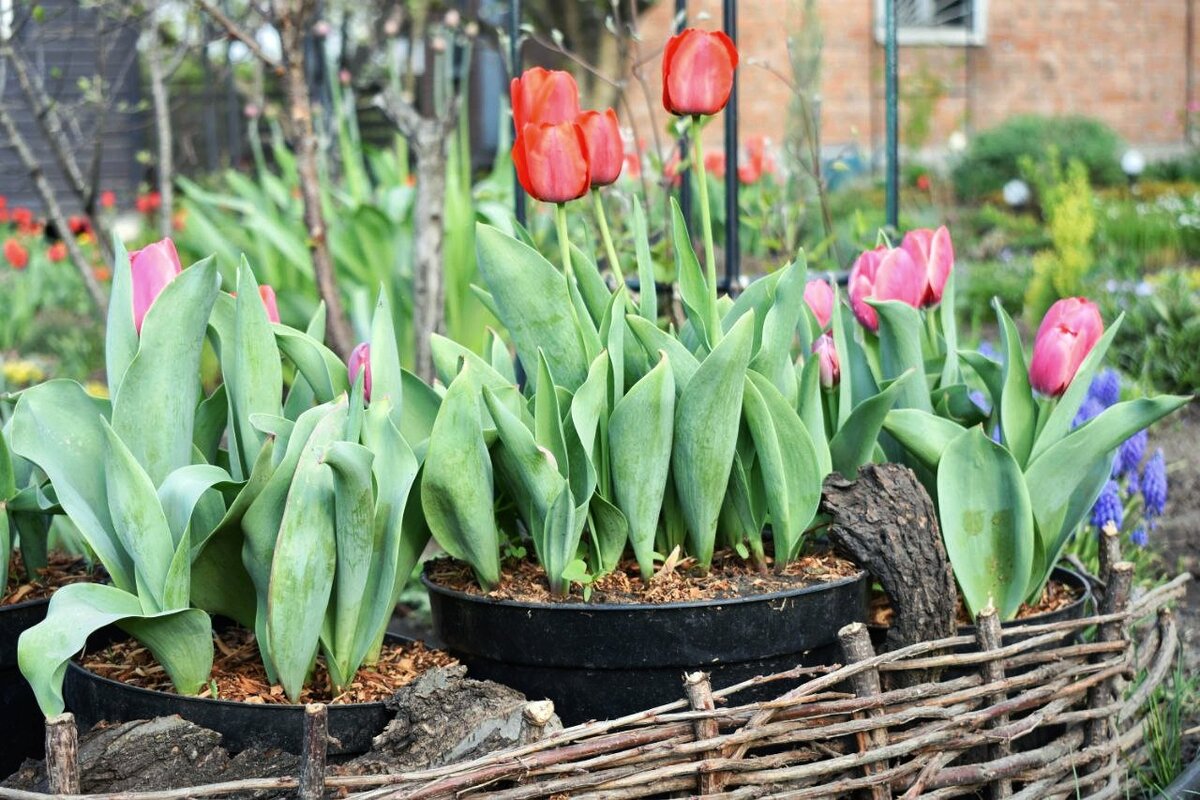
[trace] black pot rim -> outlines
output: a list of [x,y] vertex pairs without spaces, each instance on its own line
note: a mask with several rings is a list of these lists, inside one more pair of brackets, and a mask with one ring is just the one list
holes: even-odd
[[38,605],[48,605],[52,598],[39,598],[26,601],[20,603],[0,605],[0,614],[7,612],[25,610],[30,609]]
[[744,596],[658,603],[599,603],[577,602],[539,602],[487,597],[449,588],[430,580],[426,566],[421,575],[421,581],[427,590],[460,600],[473,603],[502,605],[514,608],[536,609],[543,612],[550,611],[627,612],[645,610],[689,609],[766,602],[803,596],[858,582],[869,573],[860,568],[854,575],[794,588],[759,594]]

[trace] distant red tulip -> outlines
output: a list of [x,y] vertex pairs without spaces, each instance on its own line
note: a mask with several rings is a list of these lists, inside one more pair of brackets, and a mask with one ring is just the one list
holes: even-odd
[[915,182],[916,188],[921,191],[929,191],[931,187],[931,177],[927,174],[923,173],[918,175]]
[[512,80],[510,86],[510,96],[514,121],[514,129],[519,137],[527,124],[556,124],[575,120],[580,114],[579,92],[574,77],[567,72],[536,67],[527,70],[519,77]]
[[68,227],[71,233],[78,236],[91,230],[91,222],[86,217],[78,215],[73,215],[68,218]]
[[280,323],[280,318],[277,305],[276,294],[272,287],[266,284],[259,285],[259,294],[263,305],[267,313],[269,321],[276,323]]
[[954,265],[954,252],[949,232],[945,226],[941,226],[936,231],[929,229],[917,229],[909,231],[904,237],[901,247],[906,250],[916,263],[926,273],[926,285],[921,304],[926,306],[938,304],[941,300],[945,284]]
[[1069,297],[1055,302],[1043,318],[1035,338],[1029,370],[1029,378],[1031,387],[1045,395],[1056,397],[1066,391],[1082,363],[1103,333],[1103,322],[1097,305],[1082,297]]
[[704,158],[704,167],[707,174],[711,175],[719,180],[723,180],[726,173],[726,157],[724,151],[720,150],[713,150],[705,153]]
[[757,135],[749,138],[746,144],[746,159],[739,164],[738,170],[739,180],[744,184],[750,185],[758,182],[764,174],[775,174],[777,167],[767,148],[767,143],[765,137]]
[[624,160],[624,150],[617,117],[615,111],[610,108],[603,112],[592,110],[582,112],[577,119],[587,144],[587,154],[590,171],[592,187],[604,186],[614,183],[620,175]]
[[56,263],[64,261],[68,255],[68,250],[64,241],[55,241],[47,250],[47,257],[50,262]]
[[812,345],[812,352],[818,357],[818,366],[819,378],[821,386],[827,389],[835,388],[840,381],[840,361],[836,349],[834,339],[830,334],[826,333],[817,338]]
[[11,213],[11,220],[21,231],[28,232],[34,228],[34,216],[32,211],[25,207],[15,207]]
[[160,241],[129,253],[131,274],[133,310],[135,328],[140,335],[145,316],[161,292],[183,270],[173,241],[169,238],[165,238]]
[[536,199],[551,203],[562,203],[584,196],[590,187],[590,174],[587,156],[587,145],[582,128],[572,121],[554,124],[526,124],[513,146],[513,157],[519,181],[527,193]]
[[804,292],[804,299],[806,303],[813,312],[822,329],[827,328],[831,321],[834,299],[834,293],[829,283],[825,280],[815,279],[807,282]]
[[865,251],[859,256],[849,276],[849,293],[853,312],[863,326],[874,332],[878,330],[878,319],[876,311],[865,301],[870,300],[897,300],[918,308],[927,288],[924,272],[904,249],[881,246],[873,250]]
[[363,342],[357,345],[352,351],[348,360],[348,371],[349,381],[352,385],[357,381],[359,373],[363,373],[364,400],[370,401],[371,391],[370,343]]
[[662,170],[664,176],[672,186],[680,186],[681,180],[679,169],[681,161],[679,153],[676,149],[667,160],[663,163]]
[[9,238],[5,243],[3,247],[4,257],[15,270],[22,270],[28,265],[29,255],[28,249],[15,239]]
[[156,191],[151,191],[138,197],[135,202],[136,209],[139,213],[146,214],[151,214],[158,210],[161,206],[162,202],[160,193]]
[[107,209],[115,208],[116,202],[116,197],[114,191],[102,191],[99,197],[99,202],[101,207]]
[[721,31],[711,32],[689,27],[673,37],[667,42],[663,57],[662,75],[664,108],[670,113],[681,116],[717,114],[726,105],[732,88],[734,71],[738,63],[738,52],[730,38]]

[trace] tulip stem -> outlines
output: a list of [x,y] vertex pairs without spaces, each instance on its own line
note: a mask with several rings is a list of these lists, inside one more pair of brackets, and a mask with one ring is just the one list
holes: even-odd
[[692,119],[693,166],[697,175],[704,241],[706,265],[706,275],[711,301],[711,307],[714,318],[711,322],[710,335],[715,338],[720,336],[721,327],[717,312],[717,284],[714,242],[706,172],[704,160],[700,121],[700,115],[694,115]]
[[557,203],[556,208],[556,225],[568,294],[570,313],[577,330],[582,335],[582,323],[576,308],[574,296],[577,291],[572,264],[565,203]]
[[607,221],[606,213],[600,192],[598,188],[593,188],[591,192],[597,220],[610,269],[619,286],[624,285],[625,279],[619,263]]

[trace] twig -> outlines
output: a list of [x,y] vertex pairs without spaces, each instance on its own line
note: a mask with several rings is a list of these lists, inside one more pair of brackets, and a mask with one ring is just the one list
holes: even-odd
[[209,0],[195,0],[197,6],[222,27],[229,36],[239,41],[265,66],[281,78],[285,73],[285,69],[283,64],[266,53],[259,45],[255,39]]

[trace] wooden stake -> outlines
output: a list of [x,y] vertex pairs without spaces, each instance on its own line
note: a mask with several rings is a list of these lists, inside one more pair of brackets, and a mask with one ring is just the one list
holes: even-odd
[[[684,688],[691,707],[697,711],[713,711],[715,707],[709,675],[701,671],[684,674]],[[698,775],[697,782],[700,795],[714,795],[720,793],[725,782],[725,776],[719,773],[709,772],[702,768]],[[715,738],[719,735],[719,726],[716,719],[709,717],[697,719],[694,723],[694,734],[698,742]],[[719,749],[702,754],[704,759],[722,757]]]
[[520,744],[525,745],[540,741],[545,735],[545,729],[553,717],[555,712],[553,702],[549,700],[527,702],[522,713],[522,730],[520,736]]
[[45,764],[49,791],[53,794],[80,794],[80,781],[78,761],[78,735],[73,714],[67,712],[47,719],[45,725]]
[[[1107,615],[1124,612],[1129,604],[1134,568],[1132,563],[1124,561],[1112,564],[1105,577],[1106,589],[1100,607],[1100,614]],[[1108,679],[1089,690],[1087,704],[1090,709],[1110,704],[1115,697],[1115,679]],[[1117,731],[1108,718],[1099,718],[1090,725],[1086,742],[1088,747],[1097,745],[1116,735]],[[1125,623],[1121,619],[1100,624],[1096,638],[1098,642],[1121,642],[1124,637]]]
[[[848,665],[874,658],[875,654],[866,626],[858,621],[843,627],[837,635]],[[853,690],[858,698],[870,698],[881,694],[881,685],[878,669],[870,668],[855,674],[849,679]],[[887,732],[879,727],[857,735],[859,750],[865,752],[887,746],[888,742]],[[892,791],[889,783],[873,785],[870,789],[872,800],[892,800]],[[864,774],[868,776],[885,771],[889,768],[886,760],[863,766]],[[883,710],[876,708],[867,712],[867,717],[879,717]],[[854,716],[861,717],[861,713]]]
[[[987,607],[980,611],[976,619],[976,636],[979,649],[983,652],[998,650],[1003,646],[1001,625],[995,608],[989,603]],[[985,683],[993,683],[1005,680],[1005,670],[1001,660],[984,661],[980,666],[981,677]],[[997,741],[989,747],[989,757],[993,760],[999,760],[1011,754],[1011,745],[1008,739]],[[992,784],[992,797],[997,799],[1012,797],[1012,783],[1010,779],[1002,778]],[[993,728],[1003,727],[1008,721],[1008,714],[1003,714],[993,720],[988,727]],[[1007,698],[1006,694],[999,693],[989,698],[989,702],[994,705],[1004,702]]]
[[1104,582],[1104,586],[1107,587],[1112,567],[1120,561],[1120,533],[1116,526],[1110,522],[1105,524],[1100,534],[1099,551],[1099,572],[1098,577]]
[[305,706],[303,745],[299,779],[298,796],[299,800],[321,800],[325,791],[325,779],[328,742],[328,710],[326,704],[312,703]]

